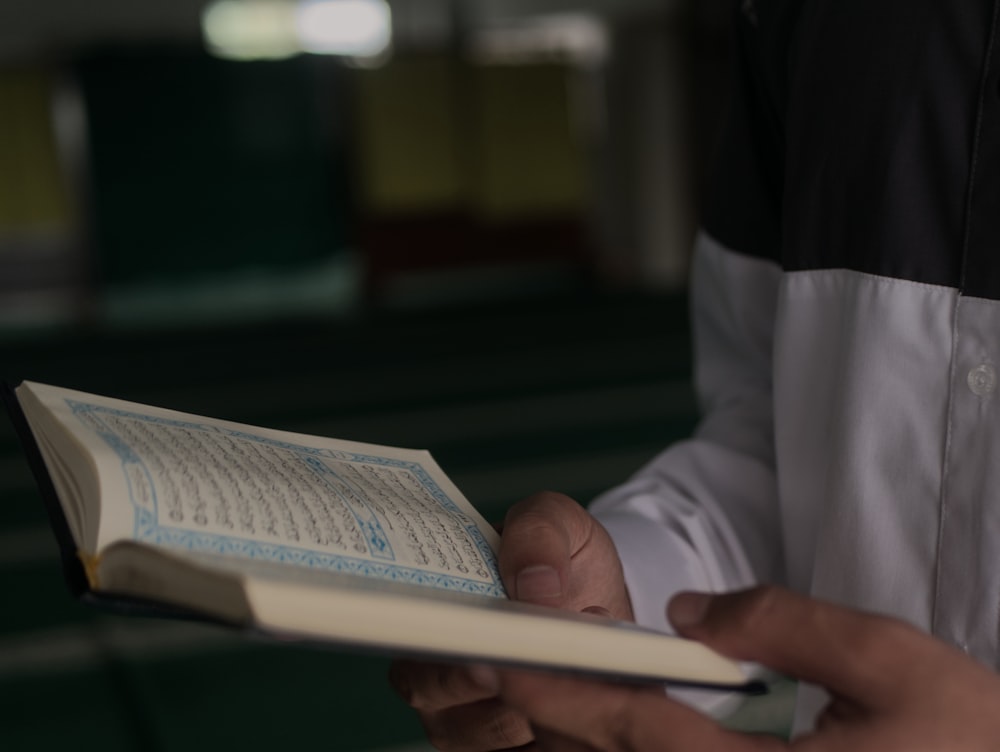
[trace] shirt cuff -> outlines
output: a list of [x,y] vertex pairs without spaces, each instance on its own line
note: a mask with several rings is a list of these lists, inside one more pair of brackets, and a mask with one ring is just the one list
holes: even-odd
[[639,625],[660,631],[673,633],[666,616],[666,607],[669,600],[675,593],[684,590],[707,591],[711,589],[710,582],[694,550],[679,537],[668,529],[639,516],[614,512],[596,512],[595,516],[611,536],[622,564],[635,620]]

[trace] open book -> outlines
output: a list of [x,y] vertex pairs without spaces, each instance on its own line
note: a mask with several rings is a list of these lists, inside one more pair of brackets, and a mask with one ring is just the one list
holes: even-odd
[[606,675],[624,679],[751,689],[739,667],[699,644],[614,621],[511,602],[505,594],[496,564],[498,537],[426,452],[328,439],[236,424],[25,381],[5,397],[30,459],[60,543],[70,588],[87,600],[163,614],[203,618],[286,638],[322,641],[371,650],[449,660],[479,660]]

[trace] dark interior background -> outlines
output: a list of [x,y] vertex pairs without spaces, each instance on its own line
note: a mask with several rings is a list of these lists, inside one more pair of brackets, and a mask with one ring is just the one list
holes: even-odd
[[[690,430],[698,415],[691,388],[685,276],[705,169],[725,96],[728,1],[722,0],[394,0],[392,51],[375,65],[315,54],[248,63],[207,53],[198,25],[203,1],[3,0],[0,4],[0,376],[11,382],[32,379],[255,424],[364,441],[429,448],[470,499],[492,519],[532,490],[555,488],[586,502]],[[0,749],[173,750],[244,749],[423,750],[419,723],[386,686],[387,657],[273,644],[206,626],[102,614],[71,601],[61,580],[56,550],[31,478],[9,426],[1,422],[0,438]],[[565,29],[582,20],[601,32],[599,49],[550,40],[490,54],[485,40],[545,23]],[[734,722],[780,729],[785,717],[781,706]]]

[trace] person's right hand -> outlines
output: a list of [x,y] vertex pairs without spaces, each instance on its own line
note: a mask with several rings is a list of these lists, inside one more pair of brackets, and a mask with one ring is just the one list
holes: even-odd
[[[610,536],[594,518],[568,496],[545,491],[516,504],[508,511],[503,527],[499,555],[500,574],[511,599],[575,611],[591,611],[622,620],[632,620],[632,611],[618,556]],[[485,752],[520,747],[533,741],[533,732],[524,716],[500,702],[493,689],[481,687],[464,666],[406,661],[396,661],[390,670],[390,682],[399,695],[418,712],[430,742],[443,752]]]
[[1000,675],[984,664],[901,621],[817,600],[776,587],[759,587],[727,594],[681,593],[671,600],[667,614],[680,635],[697,640],[731,659],[769,666],[784,675],[826,688],[832,698],[812,729],[790,740],[775,736],[731,730],[665,696],[659,688],[585,679],[536,671],[499,669],[484,664],[475,670],[483,686],[498,687],[503,698],[530,717],[538,736],[532,752],[692,752],[996,752],[1000,747]]

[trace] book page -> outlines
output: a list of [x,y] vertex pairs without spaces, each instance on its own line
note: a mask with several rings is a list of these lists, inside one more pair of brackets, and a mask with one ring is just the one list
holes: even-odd
[[[36,385],[30,386],[48,406],[57,402],[62,421],[88,445],[96,438],[113,451],[99,460],[103,498],[128,498],[128,508],[103,509],[99,538],[102,545],[124,537],[178,551],[200,552],[289,564],[497,597],[504,594],[495,560],[496,534],[452,485],[428,453],[331,440],[257,428]],[[124,485],[124,494],[110,494],[104,488]]]

